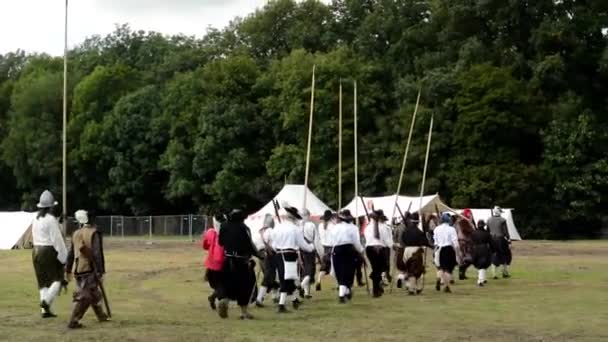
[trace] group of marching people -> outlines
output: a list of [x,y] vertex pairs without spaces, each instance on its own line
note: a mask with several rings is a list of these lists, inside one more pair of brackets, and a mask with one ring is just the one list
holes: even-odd
[[75,279],[76,285],[73,295],[74,306],[68,324],[68,328],[73,329],[82,328],[81,320],[90,307],[100,322],[106,322],[110,320],[110,310],[104,310],[100,303],[103,295],[100,290],[105,272],[105,261],[101,234],[96,228],[93,215],[83,210],[79,210],[74,215],[80,227],[72,234],[70,249],[66,248],[56,211],[58,204],[50,191],[45,190],[41,195],[37,206],[39,210],[32,224],[32,236],[33,244],[32,259],[40,296],[39,304],[42,318],[53,318],[58,316],[52,311],[52,306],[62,288],[66,290],[69,282]]
[[[202,237],[202,247],[208,251],[205,262],[206,278],[214,291],[209,297],[209,304],[223,318],[228,317],[228,302],[235,299],[241,309],[240,319],[253,319],[248,310],[250,303],[263,309],[267,295],[271,295],[279,313],[287,313],[289,304],[296,310],[304,302],[300,299],[312,299],[312,288],[316,283],[316,290],[321,291],[321,278],[330,274],[336,278],[338,303],[347,303],[353,297],[353,286],[358,268],[362,266],[367,275],[365,256],[371,266],[372,296],[382,297],[387,280],[392,286],[391,267],[391,254],[395,255],[394,265],[398,272],[397,288],[405,287],[411,296],[423,292],[427,249],[433,250],[433,260],[437,269],[436,290],[449,293],[454,282],[452,275],[457,266],[460,280],[465,280],[468,267],[473,266],[478,270],[477,286],[483,287],[487,283],[486,271],[492,264],[496,280],[498,267],[502,267],[502,277],[508,278],[511,259],[509,232],[500,207],[495,207],[487,223],[482,220],[475,222],[471,210],[465,209],[461,215],[449,213],[425,215],[407,212],[391,226],[382,210],[373,210],[360,231],[355,219],[347,209],[337,213],[325,212],[318,225],[312,222],[309,211],[284,205],[279,215],[265,215],[262,228],[253,234],[244,222],[246,217],[241,210],[235,210],[207,230]],[[253,256],[261,261],[262,282],[258,289]],[[321,265],[317,274],[317,262]]]

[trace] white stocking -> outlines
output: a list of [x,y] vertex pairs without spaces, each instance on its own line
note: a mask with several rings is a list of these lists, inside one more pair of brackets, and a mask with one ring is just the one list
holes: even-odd
[[280,293],[279,305],[285,305],[287,298],[287,293],[283,292]]
[[347,288],[348,287],[341,285],[339,287],[339,297],[344,297],[347,293]]
[[257,302],[262,303],[267,292],[268,288],[264,286],[261,286],[259,290],[257,298]]
[[46,303],[50,306],[51,305],[61,289],[61,283],[57,281],[53,282],[48,291],[44,299]]
[[478,272],[478,284],[479,284],[483,283],[486,279],[486,269],[479,269]]

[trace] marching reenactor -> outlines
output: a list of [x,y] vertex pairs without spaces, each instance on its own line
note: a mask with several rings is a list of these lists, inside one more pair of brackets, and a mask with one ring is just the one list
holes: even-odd
[[419,218],[419,213],[414,213],[408,216],[408,223],[400,238],[402,247],[404,245],[404,252],[402,256],[398,255],[399,258],[403,258],[405,269],[407,276],[407,288],[410,295],[420,294],[422,290],[421,276],[425,273],[424,255],[425,251],[425,247],[431,247],[431,246],[424,232],[418,228]]
[[333,247],[333,243],[331,240],[331,234],[332,228],[335,224],[334,219],[334,214],[330,210],[326,210],[321,218],[321,222],[318,227],[319,240],[323,250],[318,252],[321,254],[321,266],[316,286],[316,291],[321,291],[321,280],[326,274],[330,274],[331,270],[331,251]]
[[475,229],[472,212],[470,209],[463,209],[463,217],[458,217],[456,223],[457,234],[458,236],[461,255],[459,266],[459,280],[467,280],[466,273],[467,268],[472,264],[472,234]]
[[73,234],[71,247],[67,258],[66,273],[68,280],[72,278],[72,271],[76,282],[76,286],[73,297],[74,305],[73,311],[67,328],[73,329],[82,328],[83,326],[80,322],[89,307],[92,307],[95,314],[99,322],[104,322],[109,320],[108,314],[103,309],[99,302],[104,298],[99,288],[102,284],[103,278],[105,274],[105,259],[103,250],[102,235],[98,230],[94,222],[94,216],[83,210],[80,210],[75,213],[75,217],[80,226]]
[[382,275],[384,272],[389,273],[390,261],[386,259],[385,248],[393,248],[393,239],[391,229],[386,223],[387,219],[382,210],[375,210],[370,215],[370,223],[366,227],[364,233],[366,244],[365,250],[367,257],[370,262],[372,270],[370,276],[373,286],[373,297],[380,297],[384,291],[382,287]]
[[205,273],[205,277],[213,291],[211,295],[208,298],[209,303],[212,310],[216,310],[216,300],[218,296],[218,290],[221,286],[222,274],[222,269],[224,262],[224,249],[219,243],[219,235],[218,231],[213,224],[204,232],[201,241],[201,245],[204,250],[207,251],[207,256],[204,263],[206,271]]
[[283,206],[286,213],[286,218],[279,223],[272,231],[270,238],[273,248],[276,253],[275,258],[275,262],[278,272],[280,284],[280,292],[278,313],[287,313],[286,303],[289,297],[294,309],[297,309],[301,303],[294,294],[296,287],[296,282],[299,278],[297,260],[298,262],[298,251],[313,252],[314,246],[303,239],[303,235],[296,222],[302,218],[297,209],[289,206]]
[[433,234],[434,238],[435,252],[435,263],[438,268],[436,286],[436,290],[440,292],[442,283],[445,287],[444,290],[447,294],[451,292],[450,287],[453,271],[457,264],[458,243],[458,237],[455,228],[451,225],[452,219],[450,213],[443,213],[441,217],[441,224],[435,228]]
[[334,226],[331,233],[331,240],[334,245],[332,252],[332,263],[339,288],[338,287],[339,302],[344,304],[348,300],[352,299],[352,286],[354,282],[355,273],[358,261],[363,259],[363,254],[364,249],[361,243],[359,229],[352,223],[354,220],[349,210],[343,210],[338,216],[339,223]]
[[480,287],[484,286],[486,282],[486,270],[491,265],[493,248],[492,247],[492,239],[490,233],[486,230],[486,226],[484,220],[479,220],[476,230],[472,233],[473,254],[473,264],[478,270],[478,274],[477,285]]
[[222,277],[220,289],[218,292],[218,298],[220,301],[218,307],[218,313],[221,318],[228,318],[228,304],[230,300],[236,300],[238,305],[241,309],[240,320],[253,319],[253,317],[248,311],[248,306],[256,289],[255,275],[251,266],[254,262],[252,256],[257,256],[257,252],[252,241],[250,230],[244,223],[245,215],[241,210],[235,209],[230,214],[227,221],[221,225],[219,236],[219,243],[224,249],[225,258],[222,270]]
[[512,258],[510,246],[511,241],[506,221],[502,216],[501,218],[502,210],[499,206],[495,206],[492,212],[492,217],[489,218],[487,223],[488,229],[492,237],[494,247],[493,262],[493,271],[494,279],[497,279],[497,268],[502,266],[502,274],[503,278],[510,278],[509,268]]
[[37,206],[39,209],[38,214],[32,224],[32,233],[33,247],[32,258],[40,295],[40,305],[43,318],[51,318],[57,316],[50,310],[54,300],[60,291],[64,280],[64,267],[67,257],[67,251],[57,218],[53,214],[52,210],[59,203],[55,201],[53,196],[50,191],[46,190],[41,195]]
[[317,228],[310,218],[310,212],[304,208],[301,212],[302,219],[301,223],[302,227],[302,235],[306,243],[313,245],[314,249],[311,251],[300,251],[300,255],[302,263],[301,278],[302,276],[301,286],[304,297],[308,299],[312,298],[311,293],[311,284],[315,283],[317,252],[317,248],[316,246],[319,241],[317,234]]
[[260,241],[257,243],[260,254],[264,255],[262,266],[263,278],[262,285],[259,290],[255,304],[258,307],[264,307],[264,300],[267,293],[274,291],[273,297],[278,303],[278,296],[279,284],[277,281],[277,268],[275,254],[276,254],[272,246],[271,237],[270,237],[275,224],[272,214],[266,214],[264,220],[263,226],[258,233],[258,238],[253,241]]

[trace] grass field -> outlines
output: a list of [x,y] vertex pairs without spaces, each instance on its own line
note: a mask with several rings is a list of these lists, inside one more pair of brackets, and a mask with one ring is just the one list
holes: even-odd
[[[38,295],[32,266],[30,250],[0,251],[0,340],[15,341],[95,341],[307,341],[322,340],[357,341],[564,341],[608,341],[608,242],[540,242],[528,241],[514,243],[513,278],[493,280],[484,288],[475,288],[475,280],[457,281],[452,294],[436,293],[432,287],[434,272],[430,273],[424,295],[409,298],[401,289],[376,300],[367,296],[362,288],[356,289],[353,303],[339,306],[330,277],[325,280],[323,291],[302,306],[298,312],[279,316],[273,307],[251,310],[256,319],[252,321],[238,321],[238,307],[232,305],[228,320],[221,320],[208,306],[206,298],[209,292],[207,284],[203,283],[202,254],[198,244],[178,241],[158,241],[149,246],[145,241],[106,239],[107,285],[114,316],[113,322],[98,324],[90,311],[84,318],[85,329],[70,332],[65,326],[71,310],[71,294],[59,297],[54,306],[59,318],[42,320],[39,316]],[[468,274],[471,279],[476,276],[472,268]]]

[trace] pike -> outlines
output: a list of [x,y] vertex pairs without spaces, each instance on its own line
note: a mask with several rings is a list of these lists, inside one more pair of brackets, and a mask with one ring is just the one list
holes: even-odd
[[111,311],[105,289],[103,283],[99,277],[97,270],[97,266],[93,258],[91,249],[83,245],[80,249],[80,253],[85,256],[88,260],[93,269],[93,274],[96,282],[101,291],[103,299],[104,304],[107,312],[108,317],[112,317]]
[[[367,264],[364,256],[362,255],[363,264],[365,280],[366,288],[368,295],[371,295],[369,287],[369,285],[367,273]],[[358,196],[360,199],[363,205],[367,219],[367,224],[369,224],[370,220],[370,216],[367,208],[365,204],[364,200],[362,196]]]

